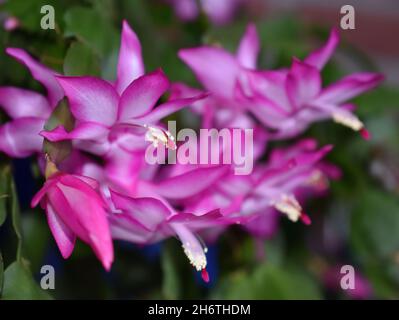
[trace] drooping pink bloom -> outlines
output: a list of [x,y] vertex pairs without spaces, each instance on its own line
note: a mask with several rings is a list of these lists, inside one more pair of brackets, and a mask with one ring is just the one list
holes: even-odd
[[322,89],[320,71],[331,57],[338,43],[338,31],[333,30],[326,45],[310,54],[304,61],[294,58],[291,68],[270,71],[256,70],[256,62],[260,46],[255,26],[251,24],[248,27],[235,56],[223,49],[209,46],[179,50],[179,57],[192,69],[203,86],[214,95],[217,100],[213,107],[220,108],[225,114],[227,109],[230,114],[243,114],[245,110],[253,114],[272,133],[269,138],[280,139],[294,136],[301,133],[313,122],[331,118],[335,121],[362,133],[363,137],[368,138],[368,134],[363,124],[352,112],[355,107],[347,102],[356,96],[377,86],[383,79],[382,75],[373,73],[356,73],[348,76]]
[[47,91],[47,97],[30,90],[13,87],[0,87],[0,106],[12,120],[0,126],[0,151],[12,157],[26,157],[35,153],[39,153],[42,149],[43,138],[39,134],[50,115],[52,111],[63,96],[63,91],[55,79],[56,73],[35,60],[27,53],[21,49],[15,48],[7,48],[6,52],[27,67],[31,73],[33,77],[43,85]]
[[31,206],[35,207],[39,202],[46,213],[49,226],[52,233],[63,257],[68,258],[72,253],[75,243],[76,237],[89,244],[98,258],[102,263],[106,270],[110,270],[113,259],[113,248],[111,236],[107,219],[107,208],[106,204],[98,192],[99,185],[97,181],[91,178],[84,176],[68,174],[57,171],[52,163],[48,163],[46,168],[48,177],[43,187],[32,199]]

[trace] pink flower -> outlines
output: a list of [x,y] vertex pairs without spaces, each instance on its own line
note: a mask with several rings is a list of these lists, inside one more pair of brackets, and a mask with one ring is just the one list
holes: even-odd
[[26,157],[35,153],[39,153],[42,149],[43,138],[39,134],[51,113],[63,96],[63,91],[56,81],[55,78],[56,73],[33,59],[31,56],[21,49],[15,48],[7,48],[6,52],[27,67],[35,79],[41,83],[47,90],[47,97],[33,91],[14,87],[0,87],[0,107],[7,113],[11,120],[0,127],[0,150],[10,156],[15,157]]
[[249,214],[255,217],[244,225],[247,230],[258,237],[263,238],[267,238],[273,235],[276,231],[278,218],[276,211],[285,214],[290,220],[295,221],[299,219],[306,224],[310,224],[311,220],[304,212],[302,207],[304,202],[309,196],[319,194],[328,190],[330,179],[336,179],[340,177],[340,170],[321,159],[331,150],[331,146],[326,146],[318,150],[316,141],[312,139],[303,139],[294,145],[287,148],[274,149],[271,154],[268,162],[266,166],[257,172],[258,178],[252,189],[251,193],[243,204],[243,214]]
[[229,22],[233,17],[235,13],[237,8],[243,0],[198,0],[169,0],[168,2],[172,5],[177,16],[181,19],[185,21],[191,21],[195,19],[199,16],[201,10],[200,9],[199,4],[202,10],[209,18],[213,23],[218,24],[223,24]]
[[158,100],[166,93],[170,86],[169,81],[161,70],[144,75],[144,68],[141,53],[141,45],[136,35],[125,20],[123,24],[121,45],[119,53],[116,82],[112,84],[102,79],[87,76],[75,77],[68,77],[58,76],[57,80],[65,92],[70,104],[70,110],[76,121],[75,128],[68,133],[64,127],[60,126],[51,131],[43,131],[41,134],[50,141],[73,140],[76,147],[99,155],[106,155],[111,149],[113,144],[130,151],[143,150],[147,144],[146,139],[156,143],[160,142],[170,146],[171,140],[159,141],[159,137],[167,133],[157,124],[161,119],[204,97],[204,95],[182,99],[170,100],[157,106]]
[[[179,50],[179,56],[194,72],[204,88],[211,92],[215,101],[210,106],[217,109],[213,113],[219,113],[218,118],[228,113],[230,118],[240,117],[248,111],[254,115],[271,133],[269,137],[273,139],[280,139],[294,136],[301,133],[313,122],[331,118],[335,121],[362,133],[363,137],[368,138],[368,134],[363,124],[352,112],[355,107],[347,102],[356,96],[377,86],[383,79],[383,75],[371,73],[354,73],[323,89],[320,72],[333,53],[338,43],[338,31],[333,30],[326,45],[310,54],[304,61],[294,58],[291,68],[270,71],[256,70],[256,62],[260,46],[255,26],[251,24],[248,27],[235,55],[228,52],[223,49],[209,46]],[[204,114],[211,112],[204,107]],[[188,89],[183,87],[186,94]]]
[[52,163],[48,162],[46,170],[47,180],[41,190],[32,199],[31,206],[34,207],[40,202],[41,206],[45,209],[49,226],[62,255],[66,259],[71,255],[77,237],[91,246],[94,252],[103,265],[106,270],[110,270],[113,259],[113,246],[107,218],[106,204],[98,193],[98,182],[91,178],[78,175],[74,175],[58,172]]
[[111,227],[113,238],[140,244],[147,244],[154,243],[169,237],[175,236],[181,241],[183,249],[191,264],[197,271],[201,272],[204,281],[209,282],[209,276],[206,270],[207,261],[206,256],[207,249],[204,244],[196,234],[200,230],[218,225],[233,223],[222,216],[218,210],[214,210],[201,215],[197,215],[189,213],[179,213],[166,201],[161,198],[148,197],[134,198],[111,191],[111,197],[115,207],[119,212],[112,214],[110,218]]

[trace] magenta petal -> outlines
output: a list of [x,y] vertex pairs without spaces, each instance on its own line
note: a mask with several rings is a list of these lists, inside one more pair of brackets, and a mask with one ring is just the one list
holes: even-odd
[[226,23],[232,19],[235,11],[240,0],[200,0],[203,10],[213,23],[218,24],[222,24]]
[[85,183],[91,186],[92,188],[96,190],[99,189],[100,184],[99,183],[98,181],[90,177],[86,176],[78,175],[76,175],[74,176],[81,180]]
[[0,127],[0,151],[1,151],[12,157],[26,157],[42,150],[43,138],[38,134],[43,128],[45,120],[34,118],[20,118],[9,122]]
[[318,95],[321,89],[321,79],[319,71],[314,67],[304,63],[296,59],[294,59],[292,66],[287,76],[286,87],[289,98],[294,108],[299,108],[304,106],[305,104]]
[[316,104],[317,103],[340,104],[355,97],[360,94],[373,88],[377,86],[384,78],[381,74],[371,73],[357,73],[348,76],[332,84],[324,89],[316,100]]
[[76,242],[76,237],[72,230],[67,226],[57,214],[52,206],[48,203],[46,208],[47,218],[50,230],[54,237],[63,258],[67,259],[71,254],[74,248],[75,240]]
[[330,58],[334,52],[339,42],[339,35],[337,29],[333,28],[330,33],[329,39],[328,40],[326,44],[322,47],[312,52],[304,61],[306,63],[315,67],[320,70],[323,68]]
[[84,122],[94,122],[105,125],[111,125],[116,121],[117,115],[117,109],[119,97],[113,86],[104,80],[93,77],[57,77],[57,79],[64,90],[66,95],[69,99],[71,111],[77,120]]
[[116,88],[119,94],[121,94],[131,82],[144,74],[144,67],[142,57],[142,53],[140,41],[134,31],[130,27],[127,21],[124,19],[122,29],[121,42],[117,70],[117,75]]
[[90,245],[103,265],[106,270],[110,269],[113,259],[113,248],[111,236],[105,208],[105,203],[98,193],[88,184],[77,177],[69,175],[62,175],[57,184],[57,188],[67,202],[59,202],[60,197],[56,198],[49,193],[48,199],[62,219],[79,237]]
[[51,108],[48,103],[47,99],[42,95],[33,91],[12,87],[0,87],[0,105],[11,118],[30,117],[34,117],[46,119],[51,112]]
[[157,70],[157,71],[144,75],[133,81],[122,94],[119,104],[118,119],[124,120],[144,115],[151,111],[160,97],[165,93],[169,86],[169,81],[161,70]]
[[59,101],[64,95],[63,90],[55,79],[57,73],[48,68],[40,63],[34,59],[27,53],[23,50],[18,48],[6,48],[6,53],[13,57],[25,65],[30,71],[33,77],[42,84],[47,89],[47,93],[51,107],[55,107]]
[[145,124],[157,123],[160,120],[184,108],[184,107],[191,106],[192,104],[209,96],[209,94],[205,93],[191,98],[177,99],[168,101],[160,105],[154,110],[150,113],[141,117],[136,118],[131,121],[132,123]]
[[171,199],[182,199],[193,196],[208,188],[224,175],[229,168],[222,166],[217,167],[203,168],[193,170],[189,172],[160,181],[153,186],[155,192],[161,196]]
[[326,145],[318,150],[306,153],[303,153],[294,158],[295,159],[297,167],[306,165],[309,166],[314,164],[320,160],[328,153],[332,150],[333,146],[331,145]]
[[237,58],[241,65],[247,68],[254,69],[256,68],[256,63],[260,48],[259,38],[257,32],[255,24],[249,24],[243,37],[240,43],[237,54]]
[[166,218],[170,216],[172,213],[160,200],[153,198],[134,198],[125,196],[115,192],[111,190],[111,197],[114,204],[116,208],[121,210],[125,213],[129,215],[149,230],[154,231],[157,229],[160,224],[164,222]]
[[31,202],[31,207],[33,208],[37,206],[42,199],[46,194],[49,189],[52,188],[57,181],[58,180],[52,179],[48,179],[43,186],[35,195],[32,199]]
[[197,47],[199,48],[184,49],[179,51],[178,55],[194,72],[199,80],[207,90],[220,96],[228,98],[232,96],[236,81],[240,70],[238,62],[234,56],[220,48],[206,47]]
[[180,223],[188,225],[191,228],[200,229],[220,225],[227,225],[233,223],[233,220],[224,217],[221,213],[219,209],[216,209],[209,212],[199,215],[194,214],[190,213],[179,213],[174,215],[168,219],[168,223]]
[[181,19],[185,21],[189,21],[193,20],[197,17],[199,13],[199,9],[196,0],[171,0],[176,15]]
[[[130,153],[124,149],[120,148],[114,145],[107,156],[104,171],[108,180],[117,185],[122,187],[126,190],[134,190],[137,184],[139,175],[142,171],[143,166],[144,162],[144,158],[143,153],[133,153],[135,152]],[[145,146],[143,146],[141,150],[145,150]],[[128,146],[132,148],[135,146]]]
[[86,122],[82,122],[75,126],[74,130],[67,132],[63,126],[58,126],[54,129],[50,131],[41,131],[40,135],[51,141],[55,142],[57,141],[77,139],[80,140],[92,140],[105,138],[109,131],[109,129],[101,124]]

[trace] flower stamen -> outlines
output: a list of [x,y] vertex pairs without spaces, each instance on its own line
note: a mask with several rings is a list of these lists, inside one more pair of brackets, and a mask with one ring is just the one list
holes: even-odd
[[172,150],[176,150],[176,146],[175,139],[172,134],[168,131],[161,128],[149,126],[145,124],[144,126],[147,130],[145,136],[145,141],[148,141],[152,143],[155,148],[157,148],[159,144],[160,143],[166,147]]

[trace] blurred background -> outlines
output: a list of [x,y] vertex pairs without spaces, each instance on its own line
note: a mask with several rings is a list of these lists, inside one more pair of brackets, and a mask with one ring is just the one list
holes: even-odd
[[[261,299],[399,299],[399,117],[399,2],[395,0],[333,0],[329,1],[307,0],[234,0],[231,5],[234,10],[222,17],[213,15],[203,1],[188,11],[180,6],[186,0],[58,0],[0,1],[0,85],[10,85],[44,91],[25,69],[5,54],[4,49],[10,46],[23,48],[49,67],[68,75],[98,75],[114,80],[122,19],[127,19],[140,38],[147,72],[162,67],[170,79],[199,87],[192,73],[177,57],[178,49],[206,44],[217,44],[234,51],[248,22],[255,21],[262,41],[262,50],[259,62],[260,68],[274,68],[289,65],[293,56],[301,58],[324,42],[332,26],[339,26],[342,6],[350,4],[355,8],[355,30],[339,30],[342,39],[337,52],[322,74],[325,84],[353,71],[377,71],[385,74],[387,80],[379,88],[356,99],[357,113],[372,134],[371,141],[366,142],[349,130],[331,122],[313,125],[304,135],[317,138],[321,144],[334,144],[335,148],[328,156],[328,160],[343,169],[342,179],[331,183],[331,192],[309,202],[305,210],[311,213],[313,224],[308,227],[281,219],[279,231],[265,241],[258,241],[237,227],[233,227],[208,248],[209,270],[212,281],[205,285],[188,264],[177,240],[170,239],[160,244],[143,247],[121,242],[116,242],[116,257],[111,273],[106,273],[87,246],[79,242],[71,258],[63,260],[48,229],[44,213],[40,210],[29,210],[30,199],[42,183],[35,159],[12,160],[0,155],[0,286],[3,290],[2,298],[125,299],[178,299],[182,298]],[[42,291],[38,285],[41,265],[49,264],[55,267],[55,290]],[[356,275],[356,290],[342,290],[340,269],[343,265],[353,265]],[[55,30],[42,30],[40,7],[51,4],[55,9]]]

